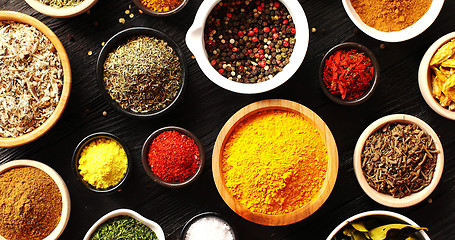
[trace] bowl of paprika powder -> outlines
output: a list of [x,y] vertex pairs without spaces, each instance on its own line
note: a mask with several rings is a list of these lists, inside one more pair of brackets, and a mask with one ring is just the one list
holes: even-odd
[[202,172],[205,160],[205,152],[202,144],[194,134],[187,130],[179,127],[171,126],[167,126],[159,129],[155,131],[148,137],[143,146],[141,156],[144,169],[150,178],[162,186],[173,188],[178,188],[186,186],[196,180]]
[[330,99],[336,103],[349,106],[361,104],[371,97],[377,85],[379,77],[379,64],[373,53],[367,48],[361,44],[350,42],[346,42],[335,46],[326,53],[323,58],[320,65],[319,76],[321,88],[325,95]]

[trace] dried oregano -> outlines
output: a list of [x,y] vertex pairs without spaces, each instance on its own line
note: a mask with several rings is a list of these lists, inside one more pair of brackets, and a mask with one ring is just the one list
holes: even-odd
[[430,184],[435,170],[438,152],[432,138],[415,124],[393,123],[384,126],[369,137],[366,142],[361,156],[362,168],[365,177],[369,185],[377,191],[390,195],[397,198],[402,198],[406,196],[419,191]]

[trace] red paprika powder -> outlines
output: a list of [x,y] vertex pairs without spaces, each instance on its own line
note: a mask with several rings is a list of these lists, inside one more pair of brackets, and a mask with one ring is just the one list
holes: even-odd
[[330,92],[334,95],[340,96],[342,99],[353,100],[358,98],[365,94],[370,88],[374,73],[374,67],[370,58],[364,53],[351,48],[350,50],[340,50],[335,52],[326,60],[323,75],[323,81]]
[[177,131],[165,131],[160,134],[152,141],[148,154],[148,159],[151,170],[154,174],[163,180],[169,182],[183,182],[193,176],[197,171],[201,162],[200,157],[200,153],[196,144],[193,139],[186,135]]

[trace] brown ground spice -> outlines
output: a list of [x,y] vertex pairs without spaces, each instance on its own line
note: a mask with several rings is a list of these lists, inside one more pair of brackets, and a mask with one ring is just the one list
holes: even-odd
[[404,29],[410,26],[416,22],[427,12],[431,5],[432,0],[351,0],[351,4],[364,23],[380,31],[386,32],[399,31]]
[[17,240],[21,239],[34,240],[39,240],[43,239],[51,233],[55,228],[60,220],[62,209],[62,198],[58,187],[51,177],[41,170],[34,167],[19,167],[8,170],[0,175],[0,235],[9,240]]

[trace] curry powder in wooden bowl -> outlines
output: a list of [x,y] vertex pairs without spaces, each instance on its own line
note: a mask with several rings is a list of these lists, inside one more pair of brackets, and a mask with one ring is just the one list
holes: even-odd
[[220,194],[229,207],[245,219],[263,225],[276,226],[292,224],[309,216],[314,212],[325,202],[334,186],[338,170],[338,154],[335,141],[330,131],[321,118],[309,109],[297,103],[288,100],[275,99],[256,102],[241,109],[229,119],[220,132],[215,143],[212,160],[212,167],[215,183]]

